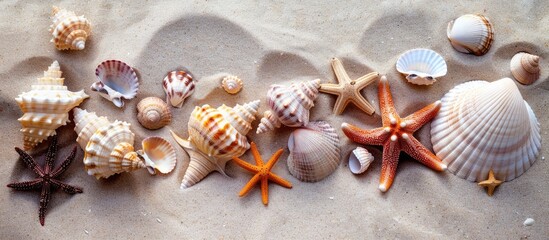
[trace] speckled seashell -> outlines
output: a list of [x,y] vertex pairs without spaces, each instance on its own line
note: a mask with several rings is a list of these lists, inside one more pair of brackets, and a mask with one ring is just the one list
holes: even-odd
[[334,128],[324,121],[318,121],[316,122],[311,122],[307,125],[292,132],[288,141],[288,147],[290,152],[287,161],[289,171],[293,176],[302,181],[309,182],[315,182],[323,179],[335,171],[340,162],[339,138]]
[[488,178],[488,173],[492,169],[497,179],[504,181],[513,180],[525,172],[536,160],[541,148],[541,136],[539,123],[534,113],[530,107],[523,99],[514,81],[509,78],[504,78],[493,82],[479,81],[471,81],[458,85],[444,95],[440,111],[431,124],[431,140],[435,154],[448,166],[448,170],[457,176],[472,181],[482,181]]
[[419,85],[430,85],[436,82],[436,78],[446,75],[447,71],[447,64],[441,55],[430,49],[412,49],[402,54],[397,61],[396,65],[397,71],[405,75],[408,82]]
[[130,66],[123,62],[118,60],[107,60],[98,65],[96,69],[96,76],[98,80],[91,87],[92,90],[98,92],[103,97],[113,102],[114,105],[118,107],[123,107],[124,105],[123,98],[128,100],[134,98],[137,94],[139,86],[137,75],[134,70]]
[[238,77],[233,75],[229,75],[229,76],[224,77],[221,84],[222,88],[228,93],[231,94],[235,94],[237,93],[242,89],[243,85],[243,81],[239,78]]
[[494,37],[494,33],[492,25],[487,17],[481,15],[467,14],[449,22],[447,29],[447,36],[454,49],[460,52],[473,54],[479,56],[484,55],[490,48]]
[[55,45],[58,50],[83,50],[87,39],[91,33],[91,23],[83,16],[77,16],[74,12],[64,9],[60,9],[54,6],[52,13],[52,18],[53,24],[51,25],[49,30],[53,37],[51,40]]
[[168,106],[162,99],[155,97],[147,97],[140,101],[137,105],[137,118],[141,125],[146,128],[152,130],[161,128],[167,125],[171,122],[172,116],[170,110]]
[[525,85],[529,85],[533,83],[540,78],[540,69],[539,65],[540,57],[535,55],[529,54],[524,52],[520,52],[514,55],[510,63],[510,67],[512,75],[514,76],[517,81]]
[[147,137],[142,142],[142,149],[137,152],[144,160],[148,170],[151,174],[155,174],[158,171],[164,174],[171,172],[174,168],[176,164],[176,154],[174,149],[168,141],[163,138],[159,137]]
[[281,126],[281,124],[291,127],[298,127],[307,125],[309,121],[309,109],[314,106],[313,101],[317,98],[320,85],[320,79],[308,81],[292,83],[290,86],[278,85],[272,85],[267,94],[269,107],[271,110],[265,113],[257,129],[256,133],[259,134],[272,130]]
[[37,83],[31,86],[32,90],[28,92],[24,92],[15,99],[23,113],[22,117],[18,119],[22,126],[21,132],[24,134],[24,150],[30,150],[47,138],[56,134],[55,130],[69,121],[69,111],[80,104],[83,100],[89,97],[83,90],[76,92],[68,91],[66,86],[64,86],[64,78],[61,77],[62,72],[57,61],[54,61],[44,73],[43,77],[39,78]]
[[361,147],[358,147],[352,151],[349,158],[349,168],[353,174],[360,174],[366,171],[367,170],[374,159],[373,155],[366,149]]
[[255,115],[259,106],[259,100],[242,105],[237,105],[232,108],[225,105],[215,108],[205,104],[201,107],[196,107],[191,114],[188,124],[188,128],[189,136],[188,140],[183,139],[172,132],[174,138],[186,151],[190,156],[190,162],[182,181],[181,188],[187,188],[192,186],[201,180],[212,171],[218,171],[223,174],[226,163],[234,156],[238,157],[251,147],[245,135],[252,129],[251,122],[255,119]]
[[184,100],[188,97],[194,92],[195,88],[195,83],[196,81],[190,73],[186,71],[172,71],[164,78],[163,83],[163,88],[166,93],[166,102],[171,104],[173,106],[179,108],[183,106]]

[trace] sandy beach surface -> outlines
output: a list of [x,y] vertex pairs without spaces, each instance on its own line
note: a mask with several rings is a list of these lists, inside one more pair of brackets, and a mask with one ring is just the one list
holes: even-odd
[[[0,180],[4,187],[0,192],[0,239],[388,239],[549,239],[549,159],[548,142],[549,70],[549,3],[545,1],[361,1],[288,3],[256,1],[70,1],[52,2],[2,1],[0,20],[0,121],[2,164]],[[270,183],[268,207],[262,204],[259,186],[244,197],[238,197],[238,193],[251,177],[250,173],[229,161],[226,171],[230,178],[215,172],[191,188],[182,191],[179,186],[189,162],[188,156],[169,135],[170,130],[187,137],[187,124],[192,108],[203,104],[232,106],[261,99],[260,113],[267,110],[266,93],[271,84],[289,84],[294,81],[320,78],[322,82],[336,82],[329,60],[334,57],[340,58],[352,79],[374,71],[388,76],[398,113],[404,117],[439,99],[456,85],[471,80],[492,81],[511,76],[508,61],[518,51],[528,51],[542,57],[542,76],[534,85],[518,86],[524,98],[533,109],[541,125],[542,149],[536,163],[518,179],[502,184],[490,198],[484,189],[449,172],[435,172],[402,153],[393,187],[385,194],[377,189],[381,167],[381,147],[366,146],[376,159],[365,175],[353,175],[348,168],[348,155],[358,145],[347,138],[339,128],[344,121],[368,129],[381,126],[376,83],[361,91],[376,108],[376,113],[371,116],[350,105],[341,115],[333,115],[334,95],[320,94],[311,110],[311,120],[326,120],[336,128],[341,141],[341,163],[335,172],[320,182],[310,183],[301,182],[289,174],[286,164],[288,136],[294,129],[285,127],[262,135],[255,135],[256,120],[247,138],[255,142],[266,159],[279,148],[284,148],[284,153],[272,171],[294,183],[291,190]],[[83,152],[79,147],[77,159],[61,177],[65,182],[83,187],[84,194],[70,195],[57,190],[50,201],[44,228],[38,222],[39,191],[14,191],[4,186],[10,182],[28,180],[35,176],[24,165],[13,148],[23,144],[18,119],[22,114],[14,99],[19,93],[26,92],[54,60],[59,60],[66,84],[71,91],[85,90],[90,97],[79,106],[113,120],[127,121],[136,135],[136,146],[147,136],[162,136],[175,145],[178,160],[175,170],[167,175],[151,176],[144,170],[121,174],[99,181],[84,171]],[[136,105],[140,99],[151,96],[166,98],[161,83],[167,72],[185,67],[189,69],[198,81],[195,92],[180,109],[171,108],[174,120],[169,126],[153,131],[143,128],[136,119]],[[138,70],[141,85],[138,96],[120,109],[88,88],[95,80],[94,72],[97,65],[108,58],[121,60]],[[495,39],[489,53],[480,57],[459,53],[452,48],[446,37],[447,22],[466,13],[480,13],[490,18],[495,30]],[[52,4],[86,15],[93,25],[93,34],[82,51],[56,51],[48,31]],[[441,54],[448,64],[448,74],[431,86],[410,85],[394,67],[400,53],[413,48],[430,48]],[[73,121],[58,129],[60,150],[56,163],[60,163],[75,143],[76,135]],[[236,95],[229,95],[220,88],[220,74],[236,74],[246,82],[243,91]],[[428,124],[414,134],[422,143],[431,148]],[[47,148],[46,142],[34,149],[33,156],[42,156]],[[527,217],[536,220],[532,226],[522,226]],[[252,162],[252,154],[248,152],[240,158]]]

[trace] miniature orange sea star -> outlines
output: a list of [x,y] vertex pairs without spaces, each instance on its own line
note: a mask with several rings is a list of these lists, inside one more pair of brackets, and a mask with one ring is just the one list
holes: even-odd
[[492,196],[495,189],[497,187],[503,182],[495,178],[493,170],[491,169],[489,172],[489,176],[487,180],[479,182],[478,185],[483,187],[487,187],[487,194],[490,196]]
[[409,155],[423,164],[437,171],[444,171],[447,167],[432,153],[420,143],[417,139],[413,137],[413,133],[436,116],[441,106],[441,102],[437,101],[410,115],[405,118],[401,119],[395,109],[390,90],[389,83],[384,75],[380,80],[378,87],[378,95],[383,127],[369,130],[364,130],[346,123],[342,123],[342,129],[346,136],[355,142],[368,145],[383,145],[382,165],[379,188],[382,192],[386,192],[391,186],[395,176],[399,158],[400,151],[404,151]]
[[269,160],[265,166],[259,152],[254,141],[251,144],[251,150],[253,155],[256,162],[256,166],[250,164],[236,157],[233,157],[233,161],[238,165],[247,170],[255,174],[251,179],[242,189],[239,194],[241,197],[247,194],[258,181],[261,181],[261,188],[262,198],[263,204],[268,205],[268,181],[270,180],[284,187],[288,188],[292,188],[292,184],[286,180],[271,172],[271,169],[278,160],[282,153],[283,153],[283,149],[279,149]]

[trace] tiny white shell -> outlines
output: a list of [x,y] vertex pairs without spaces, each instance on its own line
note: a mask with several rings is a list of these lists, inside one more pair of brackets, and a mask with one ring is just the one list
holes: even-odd
[[374,159],[373,155],[366,149],[361,147],[357,147],[356,149],[352,151],[350,156],[349,159],[349,167],[352,173],[355,174],[360,174],[366,171]]
[[231,94],[235,94],[237,93],[242,89],[243,85],[243,81],[239,78],[238,77],[233,75],[229,75],[229,76],[224,77],[221,84],[222,88],[228,93]]
[[195,88],[195,80],[190,72],[186,71],[170,71],[167,75],[163,80],[163,88],[166,93],[166,102],[177,108],[183,107],[184,100],[188,97],[194,92]]
[[527,218],[523,223],[524,226],[532,226],[535,222],[535,220],[531,218]]
[[400,56],[396,64],[397,71],[405,75],[408,82],[419,85],[430,85],[434,83],[438,77],[446,76],[447,70],[447,64],[441,55],[430,49],[413,49],[407,51]]
[[494,36],[494,34],[492,25],[487,17],[481,15],[467,14],[449,22],[447,29],[447,36],[454,49],[460,52],[473,54],[479,56],[484,55],[490,49]]
[[540,73],[540,69],[539,65],[540,57],[535,55],[529,54],[524,52],[520,52],[514,55],[510,63],[510,67],[512,75],[514,76],[517,81],[523,84],[528,85],[533,83],[539,79]]
[[171,172],[174,168],[176,164],[176,156],[175,151],[171,144],[166,140],[160,137],[147,137],[142,142],[142,149],[137,152],[144,160],[148,170],[151,174],[155,174],[157,170],[158,171],[164,174]]
[[96,76],[98,80],[91,87],[92,91],[97,91],[101,96],[113,102],[116,107],[123,107],[124,103],[122,99],[131,99],[135,97],[137,93],[139,85],[137,76],[134,70],[130,66],[123,62],[118,60],[108,60],[99,64],[96,70]]

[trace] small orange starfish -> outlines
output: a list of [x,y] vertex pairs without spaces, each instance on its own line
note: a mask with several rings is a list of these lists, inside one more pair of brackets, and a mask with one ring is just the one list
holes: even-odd
[[268,181],[270,180],[284,187],[288,188],[292,188],[292,184],[286,180],[271,172],[271,169],[278,160],[282,153],[283,153],[283,149],[279,149],[269,160],[265,166],[259,152],[254,141],[251,144],[251,150],[253,155],[256,162],[256,166],[250,164],[239,158],[235,157],[232,158],[235,163],[245,169],[255,174],[251,179],[242,189],[239,194],[240,197],[246,195],[258,181],[261,181],[261,186],[262,198],[263,204],[268,205]]
[[487,194],[490,196],[492,196],[495,189],[497,187],[503,182],[495,178],[493,170],[491,169],[489,172],[489,176],[487,180],[479,182],[478,185],[483,187],[487,187]]
[[355,142],[368,145],[383,145],[382,166],[379,189],[385,193],[391,186],[395,176],[399,158],[400,151],[403,151],[423,164],[437,171],[443,171],[447,168],[438,157],[437,157],[421,144],[417,139],[413,137],[413,133],[436,116],[441,106],[441,102],[437,101],[410,115],[405,118],[400,118],[395,109],[387,79],[384,75],[380,80],[378,87],[378,95],[383,127],[369,130],[364,130],[352,125],[345,123],[342,124],[342,129],[346,136]]

